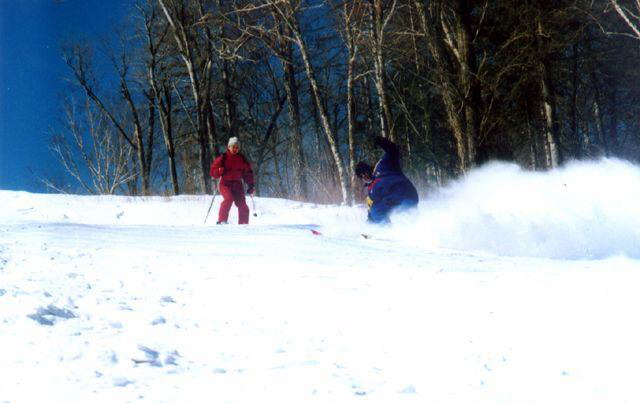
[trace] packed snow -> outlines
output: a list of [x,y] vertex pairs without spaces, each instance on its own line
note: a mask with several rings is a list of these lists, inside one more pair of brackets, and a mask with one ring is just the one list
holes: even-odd
[[[417,211],[392,217],[393,225],[382,227],[367,225],[365,207],[331,206],[256,197],[249,226],[216,225],[219,195],[205,224],[211,196],[147,197],[48,195],[0,190],[0,197],[0,402],[341,402],[640,402],[637,380],[640,369],[640,291],[640,167],[616,159],[595,162],[577,162],[548,173],[531,173],[507,163],[494,163],[478,168],[462,179],[423,196]],[[235,206],[229,221],[238,221]]]

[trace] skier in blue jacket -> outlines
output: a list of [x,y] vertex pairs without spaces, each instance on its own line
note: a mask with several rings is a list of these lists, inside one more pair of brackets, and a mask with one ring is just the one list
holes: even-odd
[[368,188],[368,195],[366,199],[368,207],[368,222],[375,223],[390,223],[389,216],[392,211],[414,207],[418,204],[419,199],[416,188],[402,172],[400,161],[400,154],[398,146],[384,137],[375,137],[374,144],[384,150],[384,154],[382,158],[373,168],[365,162],[359,162],[356,167],[356,176],[363,180]]

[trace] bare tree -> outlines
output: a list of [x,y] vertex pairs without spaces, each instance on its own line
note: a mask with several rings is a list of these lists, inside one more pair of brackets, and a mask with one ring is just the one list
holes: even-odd
[[339,151],[339,146],[336,134],[331,126],[328,112],[325,105],[318,83],[315,70],[311,60],[306,41],[303,35],[297,15],[300,10],[300,4],[299,0],[277,1],[273,0],[272,4],[275,11],[280,15],[291,30],[293,36],[294,42],[297,46],[302,58],[318,112],[323,130],[329,145],[339,180],[343,203],[349,203],[349,190],[346,172],[342,158]]
[[[138,172],[142,179],[142,186],[144,194],[150,194],[151,147],[147,147],[145,153],[145,140],[143,136],[143,129],[136,104],[133,99],[128,83],[128,74],[130,66],[130,62],[126,54],[122,51],[119,62],[114,55],[112,59],[117,70],[120,81],[120,95],[130,109],[131,116],[133,120],[133,134],[126,129],[127,121],[118,117],[115,113],[98,94],[96,84],[91,71],[91,55],[88,47],[77,44],[64,46],[63,56],[66,63],[72,71],[76,82],[82,88],[86,95],[105,115],[113,125],[119,135],[132,147],[136,154],[136,159],[138,166]],[[147,138],[147,142],[152,142],[153,133]]]
[[350,181],[350,187],[351,203],[355,202],[355,195],[359,185],[355,175],[356,155],[356,141],[355,137],[357,108],[356,95],[356,83],[363,77],[371,72],[369,69],[365,69],[362,73],[358,74],[358,62],[362,57],[362,47],[364,32],[368,30],[365,27],[367,5],[365,4],[365,0],[348,0],[336,5],[337,20],[341,23],[341,30],[342,36],[346,49],[346,102],[347,124],[348,160],[348,170]]
[[459,112],[460,108],[459,95],[461,93],[453,74],[456,70],[450,53],[447,49],[443,29],[443,4],[439,1],[430,2],[426,7],[422,0],[414,0],[414,5],[422,34],[432,57],[437,77],[439,90],[444,105],[449,126],[452,132],[458,161],[457,166],[457,173],[465,173],[471,164],[469,145],[468,133],[465,129],[465,122]]
[[284,86],[288,101],[288,107],[289,119],[292,130],[293,162],[293,181],[294,189],[293,194],[302,200],[306,199],[308,195],[306,167],[306,159],[303,147],[303,137],[301,129],[301,116],[299,96],[299,90],[295,75],[296,65],[292,43],[288,39],[291,35],[291,30],[287,24],[279,23],[278,28],[279,35],[278,40],[281,50],[278,54],[284,70]]
[[536,29],[535,33],[536,45],[538,53],[538,64],[542,102],[542,113],[545,125],[545,146],[547,161],[547,167],[554,168],[560,165],[563,159],[559,144],[560,130],[558,123],[556,95],[550,73],[549,61],[547,56],[549,47],[547,41],[548,36],[542,23],[541,10],[538,9],[536,15]]
[[389,137],[393,142],[397,141],[393,128],[393,121],[389,99],[387,92],[387,75],[386,66],[388,62],[385,54],[385,50],[387,46],[387,40],[389,23],[396,13],[398,5],[398,0],[369,0],[370,5],[369,9],[370,13],[371,27],[370,31],[371,35],[371,47],[375,76],[375,87],[378,94],[378,99],[380,110],[380,123],[381,133],[383,137]]
[[[257,7],[251,3],[247,5],[236,4],[236,8],[228,14],[228,19],[236,28],[247,36],[256,39],[278,59],[282,67],[282,80],[288,106],[288,114],[291,131],[290,145],[291,143],[292,179],[293,190],[291,193],[292,197],[304,200],[308,197],[308,191],[306,165],[306,154],[303,146],[302,121],[300,106],[300,90],[296,75],[297,60],[293,45],[291,29],[281,15],[273,10],[269,3],[265,3],[263,7]],[[279,95],[275,101],[279,102]]]
[[[131,172],[128,165],[133,149],[118,135],[113,132],[110,123],[103,112],[92,109],[90,98],[87,97],[83,105],[84,113],[84,120],[79,116],[72,100],[67,101],[65,108],[65,119],[63,131],[54,135],[52,139],[51,149],[67,173],[89,194],[113,194],[124,185],[136,178],[138,172]],[[45,185],[56,191],[65,192],[50,180],[44,179]]]
[[132,55],[128,53],[124,44],[124,40],[122,40],[122,46],[118,56],[112,54],[112,61],[119,77],[120,85],[120,94],[128,107],[133,125],[133,135],[136,145],[137,160],[139,161],[143,195],[151,195],[151,168],[153,152],[153,147],[155,127],[155,102],[151,98],[148,103],[148,116],[146,135],[142,121],[143,118],[140,104],[133,99],[134,96],[129,84],[129,77],[132,64],[131,59]]
[[[138,6],[139,12],[143,18],[143,34],[146,41],[146,72],[150,88],[148,96],[150,103],[157,103],[160,117],[160,122],[167,154],[172,187],[174,195],[180,194],[176,163],[176,152],[175,148],[172,103],[172,91],[169,83],[170,79],[167,63],[162,61],[162,48],[168,33],[168,25],[160,23],[156,7],[148,0],[146,6]],[[150,120],[154,108],[150,107]],[[150,125],[150,129],[154,126]]]
[[627,2],[631,4],[627,6],[619,4],[621,3],[617,0],[610,0],[610,4],[611,4],[618,15],[624,20],[627,25],[633,32],[634,37],[640,40],[640,0],[634,0]]
[[[191,87],[191,93],[195,106],[197,130],[197,140],[199,155],[202,191],[210,193],[211,191],[209,172],[209,163],[213,148],[218,146],[215,131],[215,122],[211,102],[211,92],[212,70],[214,59],[213,38],[210,31],[206,28],[209,15],[205,13],[202,0],[185,1],[177,0],[157,0],[170,27],[176,45],[187,72]],[[203,37],[199,40],[199,35]]]
[[[291,51],[282,40],[288,40],[296,46],[301,57],[306,75],[310,85],[315,107],[318,113],[323,131],[329,144],[330,150],[339,180],[342,202],[347,203],[349,199],[349,188],[346,170],[339,150],[339,146],[336,134],[330,123],[330,117],[317,78],[317,74],[311,59],[311,55],[300,23],[298,14],[302,11],[302,2],[298,0],[265,0],[261,4],[253,2],[246,6],[237,8],[233,13],[251,15],[267,13],[273,15],[276,34],[263,26],[255,24],[243,28],[252,36],[261,38],[286,63],[291,63]],[[289,80],[289,92],[295,89]],[[296,101],[292,94],[291,100],[294,106]],[[300,144],[301,136],[295,141]]]

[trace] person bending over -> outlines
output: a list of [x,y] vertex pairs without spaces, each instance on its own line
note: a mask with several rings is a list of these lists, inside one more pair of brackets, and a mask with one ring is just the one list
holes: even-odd
[[363,180],[368,189],[366,201],[368,208],[367,222],[383,224],[390,222],[389,217],[392,211],[407,209],[417,206],[419,199],[417,191],[415,187],[402,171],[400,161],[400,154],[398,146],[384,137],[375,137],[374,144],[384,150],[384,155],[373,168],[363,160],[356,165],[356,176]]

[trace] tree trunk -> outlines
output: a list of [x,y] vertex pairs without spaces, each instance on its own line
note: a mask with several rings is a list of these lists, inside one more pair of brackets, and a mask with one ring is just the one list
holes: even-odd
[[145,145],[142,127],[137,109],[133,100],[127,84],[125,75],[126,68],[123,68],[120,79],[121,93],[128,105],[133,118],[134,130],[134,140],[136,143],[137,160],[140,172],[141,181],[143,194],[146,196],[150,195],[150,161],[146,161],[147,154],[145,150]]
[[607,157],[611,157],[611,153],[608,134],[603,115],[603,91],[595,71],[593,68],[590,73],[591,81],[593,85],[594,94],[593,107],[593,111],[596,127],[598,139],[598,143],[601,145],[603,155]]
[[584,155],[584,145],[579,135],[578,118],[578,97],[579,75],[578,48],[575,43],[572,48],[572,81],[571,104],[571,131],[573,138],[576,143],[575,156],[580,160]]
[[[197,140],[199,156],[201,187],[203,192],[211,194],[212,190],[209,174],[209,156],[211,152],[209,145],[214,139],[213,117],[210,112],[209,99],[209,92],[212,62],[212,54],[206,50],[204,57],[200,57],[201,80],[196,70],[192,47],[196,45],[194,40],[189,36],[185,23],[182,19],[176,18],[166,4],[167,0],[158,0],[161,7],[172,30],[174,38],[189,77],[197,115]],[[175,12],[180,17],[184,17],[184,13]]]
[[[292,130],[293,185],[293,191],[294,197],[305,201],[308,197],[307,175],[305,171],[306,163],[305,154],[303,148],[303,135],[301,129],[301,121],[299,101],[299,92],[295,76],[294,53],[290,41],[284,40],[282,44],[284,52],[284,56],[281,60],[284,72],[284,85],[286,94],[288,101],[288,108],[289,118]],[[291,31],[288,26],[284,23],[283,32],[285,36],[290,37]]]
[[224,93],[225,111],[224,109],[225,123],[228,137],[233,137],[237,136],[236,117],[236,113],[235,100],[233,95],[234,93],[229,75],[229,61],[223,59],[221,73],[222,82],[224,86]]
[[544,129],[547,154],[547,168],[557,168],[563,161],[563,156],[560,149],[560,130],[557,118],[557,109],[555,95],[549,70],[547,58],[545,55],[548,51],[548,47],[544,44],[544,33],[540,15],[538,15],[536,38],[538,50],[538,66],[540,78],[541,99],[542,105],[542,112],[544,120]]
[[619,153],[618,140],[618,118],[619,120],[618,111],[618,105],[617,88],[614,83],[614,87],[609,91],[611,91],[608,97],[611,110],[609,114],[610,117],[608,142],[611,155],[615,155]]
[[451,61],[446,53],[444,41],[440,33],[436,27],[441,26],[441,12],[439,4],[430,3],[431,20],[427,16],[427,12],[422,1],[418,0],[414,0],[414,4],[419,17],[421,28],[424,32],[429,50],[432,56],[440,86],[440,92],[445,108],[448,122],[454,138],[454,143],[458,162],[456,170],[458,174],[463,174],[469,169],[469,155],[467,151],[468,142],[464,128],[464,123],[458,111],[458,107],[456,104],[456,90],[455,85],[452,81],[450,73],[453,70]]
[[526,134],[528,138],[529,144],[529,160],[530,166],[532,170],[537,170],[540,168],[539,155],[540,146],[539,135],[539,131],[534,127],[533,122],[538,120],[534,119],[533,113],[533,109],[530,104],[530,101],[528,101],[526,111]]
[[344,6],[345,28],[347,48],[348,52],[347,71],[347,107],[348,129],[347,137],[348,141],[349,168],[350,186],[350,204],[355,203],[355,194],[357,186],[357,182],[355,174],[355,141],[354,137],[355,123],[355,111],[354,84],[355,62],[356,62],[358,49],[355,41],[350,19],[347,17],[351,14],[348,10],[347,2]]
[[161,125],[169,162],[169,167],[173,192],[174,195],[180,195],[179,184],[177,174],[175,154],[175,149],[173,139],[172,112],[172,101],[171,92],[167,85],[163,85],[159,99],[160,103]]
[[559,166],[560,160],[557,138],[557,134],[555,132],[555,108],[551,98],[551,93],[546,79],[542,78],[541,80],[542,102],[542,112],[544,124],[546,159],[547,168],[555,168]]
[[600,104],[598,95],[596,96],[593,102],[593,112],[595,124],[597,132],[598,142],[600,144],[603,156],[609,157],[609,149],[606,137],[603,118],[602,116]]
[[148,120],[146,147],[146,152],[145,157],[147,168],[149,178],[147,179],[149,188],[147,191],[150,195],[151,180],[150,176],[152,167],[155,136],[156,109],[155,98],[152,91],[149,91],[148,108]]
[[301,54],[305,67],[306,72],[311,86],[314,99],[319,115],[322,127],[330,147],[331,152],[338,174],[343,203],[348,203],[348,188],[345,170],[343,162],[339,152],[337,140],[329,122],[329,117],[320,92],[313,67],[310,60],[306,44],[300,30],[294,15],[291,22],[293,34]]
[[460,72],[459,78],[460,82],[460,86],[464,95],[463,101],[465,112],[465,122],[467,147],[467,157],[469,165],[473,165],[476,159],[476,145],[480,139],[480,119],[482,107],[481,87],[478,77],[478,66],[476,58],[476,52],[471,33],[471,7],[467,0],[457,0],[456,5],[456,25]]
[[395,12],[396,1],[394,0],[389,8],[388,13],[385,14],[385,8],[382,0],[372,0],[371,9],[371,21],[372,43],[376,90],[378,94],[378,99],[380,110],[380,115],[381,133],[383,137],[387,137],[392,141],[397,142],[391,126],[392,118],[386,90],[386,73],[384,51],[385,30],[388,22],[391,17]]

